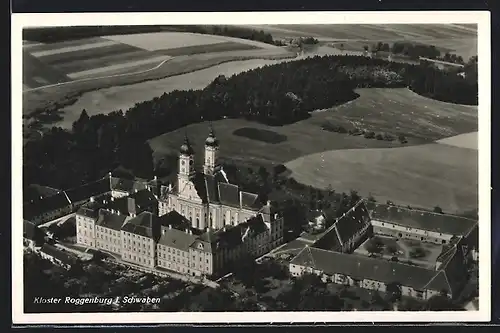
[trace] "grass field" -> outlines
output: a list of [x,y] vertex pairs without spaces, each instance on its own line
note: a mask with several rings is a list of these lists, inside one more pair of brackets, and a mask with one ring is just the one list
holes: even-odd
[[432,208],[438,205],[446,212],[462,212],[477,208],[478,202],[478,167],[477,152],[473,150],[448,146],[440,144],[423,145],[390,149],[356,149],[331,151],[313,154],[289,162],[285,165],[292,171],[292,175],[297,181],[314,186],[324,188],[330,185],[338,191],[345,191],[356,190],[363,196],[373,195],[376,199],[382,202],[390,200],[397,204],[414,206],[426,208]]
[[478,148],[478,132],[473,132],[469,133],[466,133],[436,141],[442,144],[443,144],[461,148],[465,148],[477,150]]
[[[327,187],[330,183],[336,191],[358,190],[364,196],[371,194],[381,201],[391,200],[398,203],[430,208],[438,205],[447,211],[466,211],[477,207],[477,151],[432,143],[437,140],[478,129],[476,108],[440,102],[421,97],[406,89],[370,89],[358,89],[359,98],[342,106],[329,110],[314,112],[310,118],[290,125],[271,127],[239,119],[227,119],[215,122],[214,127],[221,144],[220,150],[222,157],[258,164],[272,164],[285,163],[292,171],[292,176],[300,182],[320,187]],[[208,124],[200,123],[162,135],[149,141],[157,159],[165,154],[176,154],[186,129],[198,155],[202,154],[204,141],[208,133]],[[353,123],[360,127],[370,129],[377,132],[386,131],[393,134],[405,133],[409,143],[404,146],[397,141],[389,142],[322,130],[321,125],[326,121],[347,124]],[[236,135],[234,131],[241,128],[252,128],[270,131],[287,137],[286,141],[272,144]]]

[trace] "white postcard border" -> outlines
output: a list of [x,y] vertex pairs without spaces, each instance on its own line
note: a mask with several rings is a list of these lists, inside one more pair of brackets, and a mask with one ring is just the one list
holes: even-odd
[[[491,135],[491,56],[490,13],[485,11],[443,11],[437,12],[408,11],[404,12],[288,12],[188,13],[145,13],[13,14],[11,26],[12,86],[12,305],[12,319],[14,324],[95,324],[118,323],[122,324],[149,323],[175,324],[180,323],[308,323],[336,322],[340,323],[395,322],[467,322],[489,321],[491,309],[491,211],[490,193],[491,153],[490,147]],[[362,311],[346,312],[273,312],[161,313],[157,312],[141,313],[60,313],[26,314],[23,309],[22,220],[22,98],[22,29],[28,27],[109,25],[162,25],[166,22],[171,25],[180,24],[224,24],[228,25],[261,24],[383,24],[435,23],[478,24],[479,114],[478,126],[479,192],[479,236],[481,241],[479,245],[479,311],[399,312]]]

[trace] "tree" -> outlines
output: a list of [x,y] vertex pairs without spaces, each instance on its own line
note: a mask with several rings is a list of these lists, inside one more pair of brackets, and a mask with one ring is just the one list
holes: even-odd
[[364,135],[364,137],[368,139],[372,139],[375,138],[375,132],[371,131],[370,132],[366,132]]
[[426,253],[424,249],[422,247],[418,247],[416,248],[411,250],[410,253],[410,257],[413,258],[420,258],[425,257]]
[[381,252],[382,250],[382,246],[377,242],[376,242],[375,238],[372,238],[366,242],[364,246],[364,247],[368,253],[373,254],[377,254]]
[[451,300],[451,299],[444,295],[435,295],[430,298],[427,302],[424,307],[425,310],[434,311],[446,311],[457,310],[458,308]]
[[400,142],[400,143],[404,144],[407,143],[407,140],[405,136],[404,135],[400,135],[399,134],[398,139]]
[[398,282],[393,282],[386,285],[386,291],[388,298],[389,301],[392,302],[398,301],[401,299],[402,293],[401,288],[401,284]]
[[388,252],[392,255],[396,254],[398,253],[398,249],[396,245],[392,244],[388,244],[386,248]]
[[435,213],[443,214],[443,209],[442,211],[441,207],[437,206],[435,206],[433,210]]
[[86,110],[84,109],[83,109],[78,119],[74,122],[72,126],[73,132],[80,135],[83,130],[88,124],[90,119],[88,114]]

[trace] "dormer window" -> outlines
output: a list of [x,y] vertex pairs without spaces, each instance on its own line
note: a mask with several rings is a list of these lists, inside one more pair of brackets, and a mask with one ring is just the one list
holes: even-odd
[[198,246],[198,248],[202,250],[204,248],[202,243],[199,243]]

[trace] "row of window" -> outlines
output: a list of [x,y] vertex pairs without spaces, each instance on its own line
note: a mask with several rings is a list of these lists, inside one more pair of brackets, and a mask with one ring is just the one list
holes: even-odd
[[120,252],[120,248],[119,247],[115,247],[110,245],[107,244],[109,243],[101,243],[97,241],[96,244],[96,246],[113,252],[115,253],[119,253]]
[[126,259],[132,260],[137,262],[149,265],[151,264],[151,259],[146,259],[139,256],[133,255],[128,253],[124,253],[123,256]]

